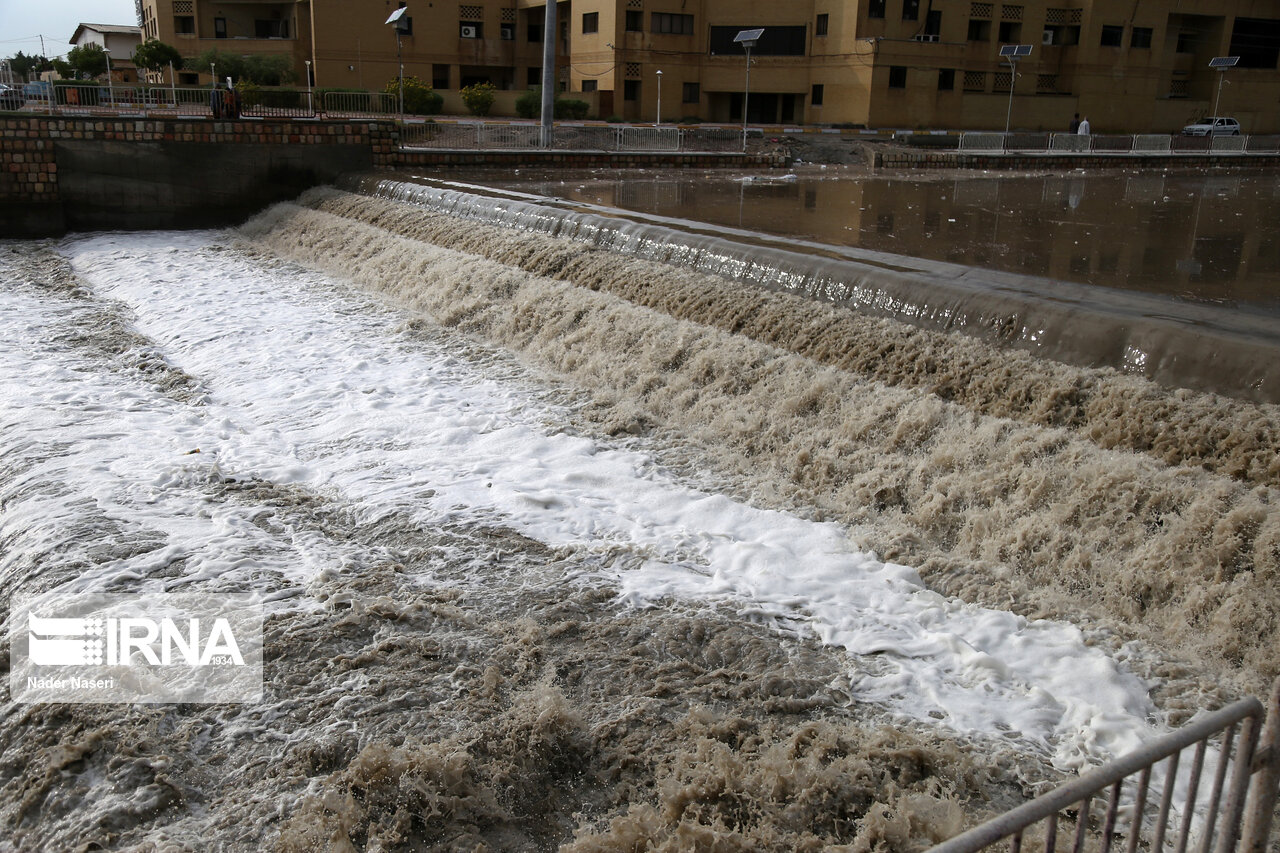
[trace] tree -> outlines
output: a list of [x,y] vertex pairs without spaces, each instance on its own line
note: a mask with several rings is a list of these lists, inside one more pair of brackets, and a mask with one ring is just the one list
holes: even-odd
[[[436,92],[427,84],[415,76],[404,77],[404,112],[414,115],[430,115],[439,114],[443,106],[443,96]],[[398,79],[392,79],[384,87],[384,93],[398,96],[400,89]]]
[[165,43],[153,38],[149,38],[134,50],[133,61],[136,67],[156,72],[163,71],[171,62],[176,69],[182,67],[183,58],[177,49]]
[[90,43],[72,48],[68,53],[66,59],[68,64],[75,73],[84,77],[93,78],[103,75],[107,72],[108,64],[107,55],[102,46]]
[[22,77],[24,81],[29,80],[32,74],[51,69],[52,65],[47,58],[41,55],[34,55],[28,56],[20,51],[8,60],[11,70]]
[[241,55],[221,52],[211,48],[186,61],[185,68],[208,73],[213,66],[219,79],[229,77],[236,81],[246,81],[262,86],[277,86],[294,80],[291,57],[284,55]]

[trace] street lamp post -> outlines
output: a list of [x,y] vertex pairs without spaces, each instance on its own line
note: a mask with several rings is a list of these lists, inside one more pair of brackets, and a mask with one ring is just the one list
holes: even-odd
[[764,31],[762,28],[741,31],[735,36],[734,41],[743,45],[746,55],[746,66],[743,109],[742,150],[745,154],[747,139],[747,129],[749,98],[750,58],[751,48],[755,46]]
[[389,16],[385,23],[394,27],[396,36],[398,71],[399,107],[399,119],[403,124],[404,116],[404,74],[401,47],[401,35],[407,27],[406,14],[407,16],[407,6],[402,6]]
[[304,60],[306,68],[308,103],[308,112],[312,115],[314,115],[314,110],[312,96],[312,94],[311,60]]
[[[1220,74],[1219,83],[1215,96],[1214,105],[1212,114],[1215,118],[1219,116],[1218,109],[1222,86],[1225,79],[1225,73],[1227,69],[1235,66],[1241,57],[1235,56],[1230,56],[1226,57],[1214,57],[1209,64],[1209,68],[1218,70]],[[1212,127],[1210,130],[1210,136],[1212,136]]]
[[663,72],[660,70],[656,70],[657,80],[657,99],[656,122],[657,126],[661,124],[661,110],[662,88],[662,76]]
[[108,97],[108,104],[114,109],[114,93],[111,74],[111,65],[110,50],[104,46],[103,51],[106,58],[107,67]]
[[1004,141],[1007,145],[1007,140],[1010,129],[1013,95],[1016,78],[1016,63],[1018,59],[1029,56],[1032,50],[1032,45],[1021,45],[1012,44],[1000,46],[1000,56],[1006,58],[1010,65],[1011,70],[1009,94]]

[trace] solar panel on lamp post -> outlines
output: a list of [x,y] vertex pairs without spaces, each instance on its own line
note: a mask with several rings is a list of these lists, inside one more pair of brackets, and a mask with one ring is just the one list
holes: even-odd
[[396,36],[398,71],[398,84],[399,94],[398,103],[399,120],[403,125],[404,115],[404,82],[403,63],[401,49],[401,35],[407,27],[406,15],[408,10],[406,6],[401,6],[388,17],[384,24],[392,25],[395,30]]
[[1011,116],[1013,96],[1016,79],[1016,63],[1018,59],[1029,56],[1032,50],[1032,45],[1009,44],[1000,46],[999,55],[1007,60],[1011,67],[1008,104],[1004,137],[1004,142],[1007,148],[1007,140],[1011,124]]
[[749,98],[750,60],[751,48],[755,46],[764,31],[763,27],[740,31],[735,37],[733,42],[743,44],[746,55],[746,69],[744,95],[743,109],[742,152],[746,152],[748,110]]
[[[1217,88],[1212,115],[1215,119],[1219,115],[1218,110],[1222,85],[1225,78],[1226,69],[1236,66],[1240,58],[1239,56],[1227,56],[1212,58],[1209,64],[1209,68],[1218,70],[1220,74],[1219,84]],[[1212,136],[1212,127],[1210,130],[1210,136]]]

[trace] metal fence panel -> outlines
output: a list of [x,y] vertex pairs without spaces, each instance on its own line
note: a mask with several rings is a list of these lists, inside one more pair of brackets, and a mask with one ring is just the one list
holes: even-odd
[[1242,153],[1245,149],[1245,144],[1247,137],[1241,136],[1217,136],[1211,138],[1211,151],[1215,153]]
[[1050,134],[1044,133],[1010,133],[1005,138],[1005,151],[1018,151],[1041,152],[1048,150],[1050,142]]
[[1075,851],[1164,850],[1166,843],[1183,852],[1194,842],[1201,853],[1261,853],[1268,841],[1280,767],[1280,683],[1277,679],[1269,704],[1263,733],[1263,704],[1251,697],[1204,716],[1054,790],[932,848],[928,853],[971,853],[1007,842],[1011,851],[1025,850],[1031,843],[1045,851],[1055,851],[1058,833],[1072,830]]
[[369,92],[324,92],[323,97],[323,113],[333,116],[398,116],[398,95]]
[[1051,138],[1050,145],[1050,150],[1057,152],[1088,152],[1091,148],[1091,136],[1072,133],[1054,133]]
[[1000,133],[982,132],[967,132],[961,135],[960,146],[961,151],[1002,151],[1004,147],[1004,135]]
[[640,127],[626,126],[619,129],[618,150],[627,151],[681,151],[681,130],[677,127]]
[[1095,152],[1116,153],[1126,153],[1132,151],[1134,137],[1130,135],[1096,135],[1092,137],[1091,150]]
[[1275,153],[1280,152],[1280,135],[1251,135],[1246,137],[1246,150],[1251,153]]
[[407,123],[401,126],[401,145],[405,147],[453,149],[460,150],[475,150],[478,145],[475,126],[449,123],[423,122],[421,123]]
[[1166,134],[1142,134],[1133,136],[1132,150],[1136,152],[1153,153],[1168,153],[1171,149],[1171,137]]
[[541,127],[529,125],[509,125],[476,123],[476,145],[480,148],[513,149],[541,148]]

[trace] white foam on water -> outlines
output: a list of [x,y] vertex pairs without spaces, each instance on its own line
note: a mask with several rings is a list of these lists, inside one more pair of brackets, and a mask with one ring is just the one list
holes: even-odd
[[[220,513],[190,516],[202,499],[186,482],[200,466],[216,464],[224,475],[305,486],[353,508],[366,519],[398,511],[422,522],[500,523],[549,545],[609,555],[600,569],[635,606],[658,606],[668,597],[722,604],[804,625],[824,642],[849,650],[858,700],[882,702],[897,713],[984,735],[1010,737],[1045,748],[1059,767],[1073,768],[1130,750],[1152,733],[1154,712],[1144,684],[1068,624],[1037,621],[943,597],[925,588],[914,569],[886,562],[855,544],[842,527],[751,506],[680,483],[642,453],[606,446],[566,431],[567,416],[530,389],[486,374],[485,369],[397,331],[404,315],[372,304],[318,275],[258,262],[224,249],[214,233],[103,235],[66,242],[63,250],[98,295],[124,302],[170,363],[197,377],[209,395],[203,407],[122,394],[118,383],[100,387],[101,376],[65,376],[76,369],[58,351],[43,353],[45,375],[32,385],[74,388],[83,398],[79,413],[66,413],[47,391],[31,390],[44,434],[74,446],[96,430],[92,449],[59,457],[60,475],[105,512],[127,511],[168,537],[169,548],[189,548],[200,576],[232,575],[251,583],[243,561],[300,583],[330,560],[351,559],[328,544],[260,542],[251,523]],[[29,296],[0,297],[7,327],[20,324]],[[1,390],[7,399],[22,398],[22,379],[10,371]],[[19,339],[5,345],[5,370],[25,344]]]

